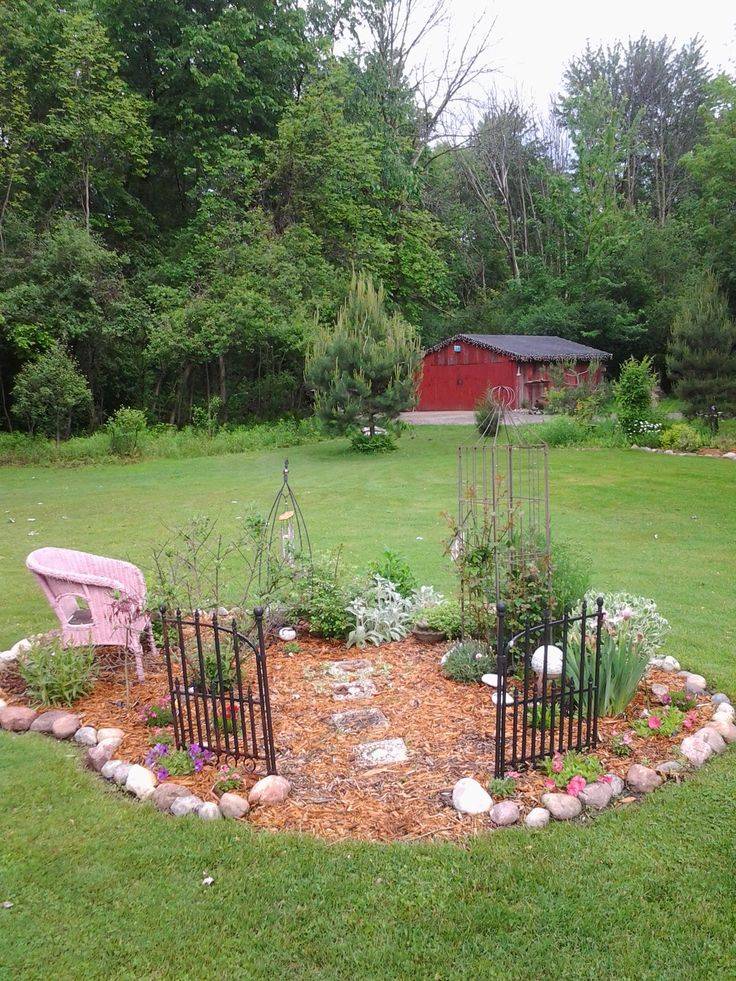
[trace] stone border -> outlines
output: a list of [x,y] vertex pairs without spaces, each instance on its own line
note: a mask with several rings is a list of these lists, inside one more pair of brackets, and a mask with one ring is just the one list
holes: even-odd
[[664,455],[685,456],[702,458],[725,459],[736,461],[736,452],[732,451],[723,452],[713,449],[712,452],[703,453],[688,451],[678,451],[670,449],[666,449],[642,446],[635,444],[631,444],[629,448],[633,450],[637,450],[652,453],[656,453]]
[[39,713],[29,707],[9,705],[0,698],[0,728],[14,733],[36,732],[48,735],[59,740],[71,740],[85,750],[84,765],[142,802],[150,800],[159,811],[178,817],[194,814],[203,820],[236,819],[245,817],[252,807],[280,804],[287,799],[291,789],[290,782],[281,776],[269,775],[259,780],[251,789],[247,797],[233,793],[224,793],[218,803],[203,800],[184,786],[169,780],[159,783],[152,769],[114,757],[125,735],[120,728],[83,726],[79,716],[67,710],[50,710]]

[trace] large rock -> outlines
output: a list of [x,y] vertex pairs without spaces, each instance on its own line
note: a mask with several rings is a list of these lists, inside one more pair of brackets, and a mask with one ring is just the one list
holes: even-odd
[[126,762],[119,762],[115,768],[112,775],[112,779],[115,784],[119,786],[124,787],[133,764]]
[[719,754],[725,751],[726,747],[726,743],[722,736],[711,726],[704,727],[692,734],[700,738],[711,746],[715,753]]
[[11,706],[4,708],[0,714],[0,726],[7,731],[18,732],[23,732],[28,731],[30,727],[37,717],[37,713],[32,709],[22,706]]
[[662,778],[658,775],[654,769],[643,765],[634,763],[629,767],[626,777],[626,782],[630,789],[638,793],[650,793],[662,785]]
[[4,699],[0,698],[0,713],[7,707],[7,703]]
[[100,773],[103,778],[108,780],[112,780],[117,769],[124,761],[113,758],[105,763],[101,768]]
[[656,772],[661,776],[665,778],[676,778],[686,769],[682,762],[675,760],[669,760],[661,763],[656,766]]
[[542,804],[550,813],[553,818],[558,821],[574,819],[580,815],[582,811],[582,804],[577,797],[564,793],[548,793],[543,795],[541,800]]
[[330,717],[330,723],[339,732],[348,734],[362,731],[370,728],[387,727],[388,720],[381,710],[376,708],[351,709],[335,713]]
[[97,730],[97,737],[98,743],[108,739],[117,739],[119,744],[121,742],[125,734],[122,729],[115,727],[104,727]]
[[712,703],[717,706],[723,704],[731,704],[731,699],[724,693],[718,693],[712,694],[711,699]]
[[176,797],[172,802],[170,806],[170,813],[178,817],[186,816],[194,813],[203,802],[198,796],[190,794]]
[[200,819],[208,821],[219,820],[223,818],[218,804],[213,802],[204,802],[197,808],[196,813]]
[[171,806],[177,798],[192,796],[189,789],[173,782],[168,781],[158,785],[155,789],[151,797],[151,801],[158,810],[164,812],[170,811]]
[[614,773],[609,773],[605,775],[608,779],[608,785],[610,788],[613,797],[617,797],[624,793],[625,787],[624,781],[621,777]]
[[597,810],[602,810],[606,808],[610,802],[613,795],[610,785],[604,782],[594,782],[587,785],[579,794],[579,798],[585,807]]
[[657,700],[661,704],[668,704],[669,698],[669,690],[667,686],[659,683],[653,683],[651,686],[651,691],[653,698]]
[[731,722],[726,721],[722,719],[713,719],[707,724],[706,728],[713,728],[724,740],[728,744],[736,743],[736,726]]
[[78,729],[74,735],[74,741],[80,745],[87,746],[95,746],[97,743],[97,730],[92,726],[83,726]]
[[715,711],[713,718],[716,719],[722,719],[726,721],[733,722],[736,717],[736,709],[729,703],[721,703]]
[[535,807],[525,817],[525,824],[528,828],[535,829],[545,828],[549,824],[550,818],[550,813],[545,807]]
[[81,726],[81,721],[78,715],[70,713],[66,713],[61,717],[56,719],[51,728],[51,733],[56,739],[63,740],[71,738]]
[[701,694],[705,692],[706,688],[706,679],[701,675],[685,672],[683,675],[685,683],[685,689],[688,693],[695,694]]
[[150,770],[140,765],[134,764],[129,770],[125,785],[125,790],[134,795],[140,800],[147,800],[153,795],[157,782],[155,774]]
[[474,815],[489,812],[493,805],[492,797],[478,781],[472,778],[462,778],[453,786],[452,799],[453,806],[458,812]]
[[119,745],[119,740],[113,739],[100,741],[96,746],[90,748],[85,755],[85,763],[90,768],[100,772],[104,764],[112,758]]
[[69,714],[66,710],[48,710],[39,714],[29,727],[31,731],[48,734],[51,733],[53,725],[57,720]]
[[249,812],[250,808],[248,800],[243,796],[233,793],[227,792],[222,795],[220,799],[220,810],[224,818],[237,819],[244,817]]
[[369,678],[364,678],[353,681],[336,683],[332,686],[333,696],[333,700],[337,701],[360,700],[364,700],[372,697],[376,694],[377,690],[375,683]]
[[285,778],[277,775],[269,775],[258,781],[251,789],[248,799],[250,806],[261,805],[276,805],[284,802],[290,793],[291,785]]
[[692,735],[683,739],[680,747],[680,751],[691,764],[699,769],[714,753],[713,748],[706,742],[698,736]]
[[497,802],[490,810],[490,816],[492,823],[498,826],[509,826],[517,823],[520,817],[520,811],[517,803],[509,800]]
[[368,768],[383,765],[402,763],[408,759],[408,751],[403,739],[399,738],[392,738],[383,740],[369,742],[358,745],[355,750],[355,757],[359,766]]

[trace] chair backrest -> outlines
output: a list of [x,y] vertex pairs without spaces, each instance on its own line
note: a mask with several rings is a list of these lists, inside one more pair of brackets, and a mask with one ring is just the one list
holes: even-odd
[[26,559],[27,568],[38,577],[48,594],[53,597],[72,591],[75,586],[86,586],[120,593],[138,602],[142,607],[145,603],[146,593],[145,581],[142,572],[132,563],[70,549],[47,547],[33,551]]

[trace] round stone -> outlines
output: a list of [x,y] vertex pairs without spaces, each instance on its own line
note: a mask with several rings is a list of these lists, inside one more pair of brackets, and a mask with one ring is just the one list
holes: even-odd
[[610,788],[613,797],[618,797],[625,791],[625,784],[623,779],[615,773],[609,773],[605,775],[608,779],[608,785]]
[[651,692],[653,697],[661,704],[666,704],[669,698],[669,690],[667,686],[662,684],[655,683],[651,685]]
[[579,816],[582,811],[582,805],[579,799],[575,796],[564,793],[547,793],[542,796],[541,803],[550,813],[553,819],[560,821],[573,819]]
[[609,805],[612,795],[612,791],[609,785],[604,782],[595,782],[586,785],[579,795],[579,799],[585,807],[596,810],[602,810]]
[[656,766],[656,772],[661,776],[666,778],[670,777],[674,778],[685,770],[685,766],[680,762],[676,760],[670,760],[661,763]]
[[721,736],[728,745],[736,742],[736,727],[733,723],[721,718],[715,718],[707,724],[706,728],[711,728]]
[[492,798],[479,782],[472,778],[462,778],[455,783],[452,794],[452,803],[454,808],[461,813],[475,815],[488,812],[494,804]]
[[158,785],[152,795],[151,800],[154,805],[159,811],[166,812],[170,811],[173,802],[179,798],[192,796],[190,792],[187,788],[173,782],[166,781]]
[[706,742],[698,736],[692,735],[685,738],[682,742],[680,747],[680,751],[691,764],[697,768],[701,767],[714,753],[713,748]]
[[[513,705],[514,700],[511,694],[507,691],[504,697],[504,705]],[[493,705],[498,705],[500,700],[500,693],[496,691],[492,694],[491,698]]]
[[138,764],[135,764],[130,767],[125,784],[125,790],[134,795],[140,800],[146,800],[151,797],[155,789],[157,781],[153,772]]
[[0,726],[7,731],[18,732],[27,732],[37,717],[37,713],[32,709],[22,706],[13,706],[11,705],[4,708],[0,714]]
[[220,810],[224,818],[237,819],[244,817],[250,810],[250,806],[246,798],[238,794],[227,792],[222,795],[220,799]]
[[489,686],[494,688],[498,687],[498,675],[494,673],[489,673],[482,675],[481,680],[482,683]]
[[295,640],[297,635],[296,630],[292,627],[285,626],[281,628],[278,633],[279,639],[286,642],[290,642]]
[[678,661],[673,656],[669,655],[664,658],[662,666],[665,671],[670,672],[675,672],[680,670],[680,665]]
[[204,802],[197,795],[188,794],[189,795],[179,796],[174,799],[170,806],[170,812],[175,816],[179,817],[186,816],[195,812],[199,806]]
[[721,703],[716,710],[713,717],[715,719],[719,718],[728,721],[733,722],[736,717],[736,711],[731,703]]
[[731,704],[730,698],[724,693],[716,693],[711,696],[711,702],[717,706],[723,704]]
[[213,802],[204,802],[196,809],[197,816],[203,820],[210,821],[222,819],[222,815],[217,804]]
[[30,731],[38,732],[48,734],[52,733],[52,728],[55,722],[60,719],[69,714],[66,710],[49,710],[40,713],[30,726]]
[[725,751],[726,747],[726,742],[714,727],[704,727],[692,734],[710,745],[714,752],[719,754]]
[[549,823],[550,819],[550,813],[545,807],[535,807],[526,815],[524,824],[530,829],[537,829],[546,827]]
[[248,798],[250,806],[261,805],[274,805],[282,803],[287,799],[291,789],[291,784],[285,778],[275,775],[269,775],[256,783],[251,790]]
[[120,762],[115,768],[113,772],[112,779],[116,785],[124,787],[126,783],[132,764],[125,762]]
[[57,740],[63,740],[71,738],[77,731],[80,727],[81,723],[79,716],[71,713],[66,713],[61,717],[56,719],[52,726],[51,733]]
[[508,800],[498,802],[490,809],[490,816],[492,823],[498,826],[508,826],[518,822],[520,815],[518,803]]
[[120,742],[124,737],[125,733],[122,729],[115,727],[105,727],[98,729],[97,734],[98,743],[108,739],[116,739]]
[[626,778],[626,782],[631,789],[638,793],[650,793],[662,785],[662,778],[658,775],[654,769],[638,764],[632,764],[629,768]]
[[116,770],[124,761],[117,759],[111,759],[103,765],[100,771],[102,777],[108,780],[112,780]]
[[78,729],[74,735],[74,741],[80,745],[87,746],[95,746],[97,743],[97,734],[96,729],[92,726],[83,726]]

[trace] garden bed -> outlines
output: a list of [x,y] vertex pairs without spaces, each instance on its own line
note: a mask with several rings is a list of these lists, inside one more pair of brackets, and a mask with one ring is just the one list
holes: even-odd
[[[439,667],[440,646],[421,644],[412,639],[360,651],[348,650],[343,642],[301,639],[299,653],[288,653],[279,642],[269,648],[268,663],[278,772],[292,783],[290,798],[278,806],[254,808],[246,820],[262,829],[306,832],[330,841],[349,839],[381,840],[460,839],[492,827],[488,814],[472,817],[456,813],[451,802],[453,785],[461,778],[473,777],[486,787],[493,774],[495,717],[490,688],[475,684],[463,685],[444,678]],[[142,684],[132,683],[128,705],[122,668],[107,672],[91,693],[73,706],[85,725],[120,727],[126,735],[115,756],[133,762],[143,762],[149,750],[152,730],[142,719],[143,709],[169,693],[164,665],[153,664]],[[673,737],[631,735],[625,758],[611,751],[613,739],[631,731],[631,725],[645,709],[662,709],[650,695],[652,683],[664,684],[671,691],[684,689],[684,677],[654,668],[645,676],[624,718],[599,720],[600,743],[595,753],[606,772],[624,776],[633,762],[655,767],[663,761],[679,758],[678,748],[686,730]],[[363,765],[356,757],[357,746],[381,740],[403,740],[408,755],[404,762]],[[545,773],[530,771],[520,776],[513,796],[524,814],[536,806],[547,789]],[[217,800],[212,788],[217,776],[217,766],[207,766],[199,773],[174,779],[207,802]],[[700,695],[690,723],[692,732],[710,720],[715,707],[707,695]],[[334,714],[367,709],[379,711],[340,720],[366,727],[342,733],[335,728]],[[241,764],[247,786],[254,784],[264,771],[249,773]],[[635,799],[625,791],[615,805]],[[335,667],[335,662],[349,662],[345,669]],[[365,697],[344,698],[357,692]]]

